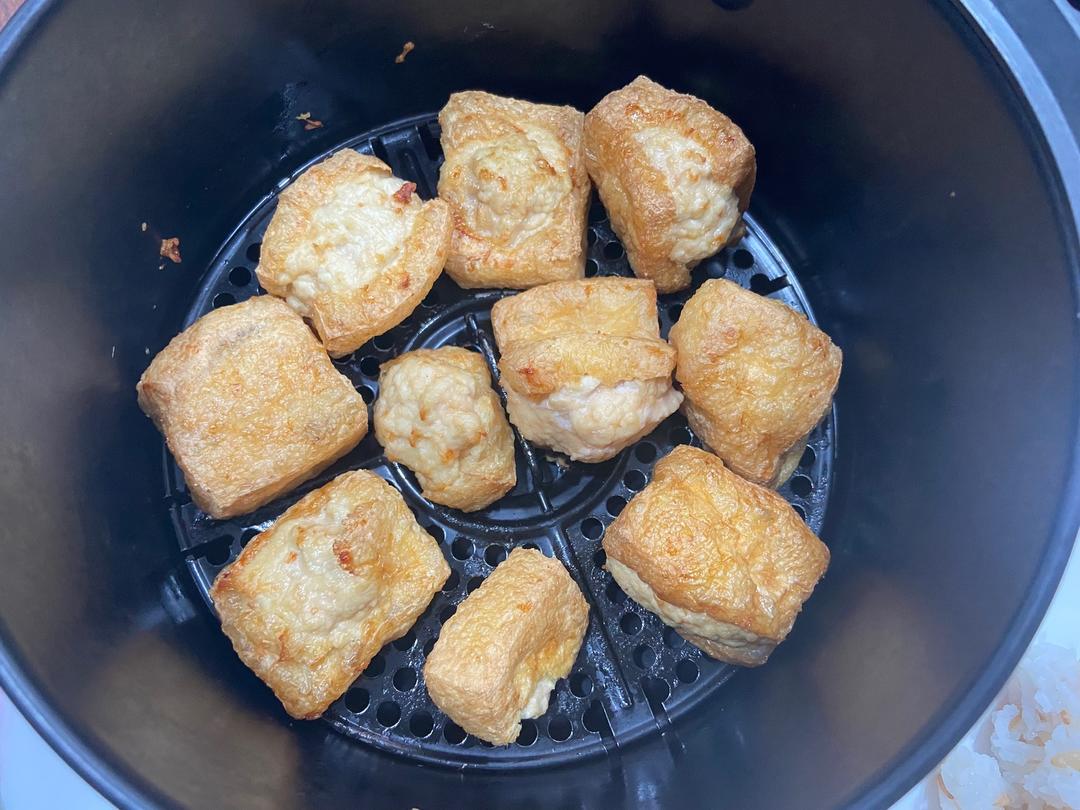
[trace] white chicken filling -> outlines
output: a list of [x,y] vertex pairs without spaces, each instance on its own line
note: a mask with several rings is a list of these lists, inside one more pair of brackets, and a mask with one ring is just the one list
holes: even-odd
[[334,187],[332,198],[312,212],[308,228],[312,238],[299,241],[285,259],[283,281],[289,284],[287,303],[303,316],[311,315],[310,303],[323,291],[343,293],[363,285],[397,261],[423,203],[414,194],[405,203],[393,196],[401,190],[404,182],[399,178],[368,172],[362,181],[342,183]]
[[739,201],[732,188],[715,180],[709,154],[701,145],[664,127],[651,127],[635,133],[634,137],[649,161],[666,178],[675,206],[675,220],[669,227],[668,236],[672,244],[670,258],[678,263],[693,264],[717,252],[727,241],[739,218]]
[[534,401],[510,389],[507,393],[507,406],[511,420],[526,437],[539,444],[568,454],[572,459],[592,462],[606,460],[653,429],[657,424],[677,409],[682,401],[682,395],[673,389],[668,379],[622,381],[613,386],[603,385],[595,378],[586,375],[575,384],[562,387],[539,401]]

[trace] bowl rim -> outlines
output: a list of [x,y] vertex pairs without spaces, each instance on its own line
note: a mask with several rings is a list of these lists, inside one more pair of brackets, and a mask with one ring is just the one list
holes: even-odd
[[[1029,645],[1055,593],[1077,538],[1080,518],[1080,392],[1075,392],[1072,456],[1058,512],[1032,584],[987,668],[975,677],[959,700],[945,709],[897,755],[898,764],[887,771],[872,773],[862,785],[853,786],[845,807],[888,807],[923,779],[964,736],[1002,688]],[[1072,64],[1058,65],[1053,77],[1045,74],[1009,18],[992,0],[944,0],[939,11],[946,15],[950,10],[978,41],[973,46],[992,62],[1011,91],[1039,167],[1052,194],[1069,260],[1074,302],[1080,310],[1080,131],[1074,132],[1064,105],[1055,91],[1055,78],[1080,75],[1080,48],[1074,48]],[[172,802],[150,783],[119,761],[89,728],[81,728],[57,710],[18,655],[0,619],[0,686],[21,714],[66,763],[107,800],[119,808],[169,806]],[[61,0],[26,0],[0,32],[0,80],[21,49]],[[1032,33],[1077,38],[1053,1],[1024,9],[1027,40],[1034,40]]]

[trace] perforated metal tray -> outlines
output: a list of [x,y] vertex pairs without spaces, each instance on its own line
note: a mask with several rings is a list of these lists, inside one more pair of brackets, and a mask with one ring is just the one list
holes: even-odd
[[[287,496],[244,517],[223,521],[212,520],[191,503],[182,475],[166,451],[164,458],[166,501],[189,569],[210,610],[209,587],[218,572],[236,558],[243,546],[299,498],[347,469],[371,469],[399,489],[423,526],[439,540],[452,569],[449,580],[411,630],[378,653],[352,687],[323,716],[341,734],[413,759],[458,768],[499,768],[553,765],[610,750],[644,735],[662,732],[671,720],[704,699],[723,699],[716,691],[737,669],[708,658],[628,598],[603,569],[601,539],[606,526],[648,481],[655,462],[680,443],[701,445],[678,413],[614,459],[600,464],[570,463],[519,441],[517,487],[486,510],[467,514],[425,501],[410,471],[386,460],[372,433],[343,459]],[[422,665],[442,626],[459,604],[515,546],[535,547],[562,560],[591,604],[589,629],[570,678],[557,683],[546,715],[526,722],[516,744],[497,748],[466,734],[433,706],[423,685]],[[495,357],[489,319],[490,305],[508,291],[463,291],[444,275],[408,320],[335,364],[356,386],[369,406],[377,396],[379,364],[413,348],[459,345],[482,351],[494,368]],[[814,318],[790,267],[751,216],[746,217],[747,233],[739,244],[698,265],[692,290],[660,297],[659,314],[664,337],[694,289],[706,278],[725,277]],[[220,250],[188,314],[185,326],[206,312],[261,293],[254,276],[262,235],[276,206],[273,195],[255,209]],[[415,182],[422,198],[434,197],[441,158],[438,124],[432,115],[389,125],[343,145],[385,160],[401,178]],[[780,490],[815,532],[820,531],[828,499],[835,440],[834,413],[813,431],[796,475]],[[632,275],[621,246],[595,196],[589,214],[587,275]]]

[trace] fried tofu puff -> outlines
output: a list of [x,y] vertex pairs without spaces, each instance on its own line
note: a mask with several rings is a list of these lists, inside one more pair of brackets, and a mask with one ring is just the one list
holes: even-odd
[[682,290],[690,285],[690,269],[703,259],[717,252],[729,241],[749,203],[756,176],[755,151],[739,127],[699,98],[670,91],[641,75],[627,86],[606,96],[585,117],[586,163],[613,227],[625,247],[629,263],[639,277],[653,279],[660,293]]
[[432,350],[420,349],[406,353],[382,365],[379,396],[374,407],[374,430],[389,459],[404,464],[416,474],[426,499],[465,511],[473,511],[486,507],[507,493],[517,483],[513,435],[491,380],[485,359],[476,352],[449,346]]
[[437,190],[453,211],[453,237],[446,272],[465,289],[489,287],[523,289],[553,281],[584,277],[585,231],[590,182],[585,168],[582,133],[583,113],[570,107],[537,104],[476,91],[454,93],[439,115],[444,160]]
[[420,527],[399,493],[375,474],[361,470],[345,473],[304,497],[280,517],[271,528],[252,539],[234,563],[219,573],[210,592],[225,631],[242,661],[272,689],[290,715],[299,719],[317,718],[348,688],[382,646],[407,632],[451,573],[436,541]]
[[788,635],[802,606],[827,568],[830,553],[785,500],[771,490],[746,481],[727,469],[720,459],[702,450],[682,444],[656,465],[651,483],[629,503],[605,532],[603,543],[607,568],[621,588],[632,598],[709,655],[722,661],[749,666],[762,665],[776,646]]
[[394,176],[390,167],[377,158],[344,149],[307,170],[280,194],[277,206],[263,240],[257,274],[260,284],[270,293],[287,301],[298,313],[310,321],[332,357],[344,356],[407,318],[426,295],[443,269],[450,245],[451,218],[448,206],[440,200],[420,201],[413,184]]
[[679,354],[676,375],[685,396],[683,408],[692,429],[734,472],[755,483],[776,487],[788,479],[797,466],[809,433],[828,412],[841,374],[842,354],[826,334],[781,302],[760,296],[726,280],[709,280],[685,303],[678,322],[671,328],[670,341]]
[[137,385],[139,405],[161,431],[184,476],[195,503],[212,517],[221,519],[246,513],[271,501],[316,474],[354,447],[368,431],[366,405],[351,383],[334,368],[325,351],[300,317],[283,302],[269,296],[258,296],[247,301],[209,312],[177,336],[154,358]]
[[672,388],[671,374],[675,364],[675,352],[659,335],[655,288],[651,281],[610,277],[553,283],[497,301],[492,310],[492,322],[501,357],[499,366],[510,419],[525,438],[568,455],[575,460],[600,463],[646,434],[678,408],[683,396]]
[[518,549],[514,550],[475,591],[466,598],[445,625],[423,669],[427,689],[434,703],[465,731],[499,746],[513,742],[521,731],[521,720],[539,717],[546,711],[554,682],[569,675],[587,628],[588,604],[562,564],[536,550]]

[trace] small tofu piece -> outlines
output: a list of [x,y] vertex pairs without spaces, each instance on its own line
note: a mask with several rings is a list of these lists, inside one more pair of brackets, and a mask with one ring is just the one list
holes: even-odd
[[279,299],[259,295],[240,304],[224,307],[206,314],[172,340],[152,361],[137,385],[139,405],[161,431],[184,476],[195,503],[211,516],[220,519],[247,513],[271,501],[315,475],[353,448],[368,431],[366,404],[346,377],[339,373],[302,319]]
[[522,289],[557,280],[584,277],[586,224],[590,185],[585,166],[582,135],[583,113],[570,107],[536,104],[477,91],[453,93],[439,116],[445,161],[441,169],[438,190],[453,212],[453,236],[446,272],[464,288],[494,287]]
[[319,717],[349,686],[385,644],[407,633],[451,572],[435,540],[420,527],[399,493],[375,474],[360,470],[345,473],[304,497],[281,516],[271,528],[252,539],[234,563],[219,573],[210,592],[225,632],[242,661],[274,691],[288,713],[299,720]]
[[510,419],[525,438],[581,461],[596,462],[607,460],[646,434],[678,408],[683,396],[672,388],[671,375],[675,365],[675,352],[659,335],[655,288],[651,281],[610,277],[575,281],[555,282],[497,301],[492,310],[492,322],[501,357],[499,366]]
[[805,448],[807,436],[830,409],[842,368],[842,353],[824,332],[782,303],[753,293],[728,280],[707,280],[684,306],[678,323],[670,330],[670,341],[679,354],[676,375],[685,396],[683,407],[691,428],[735,472],[753,482],[772,487],[780,486],[794,471]]
[[375,433],[390,460],[404,464],[416,474],[426,499],[467,512],[485,508],[511,490],[517,482],[513,434],[492,384],[489,370],[482,354],[449,345],[436,349],[420,349],[408,352],[382,365],[380,379],[380,395],[374,406]]
[[702,100],[667,89],[641,75],[627,86],[606,96],[585,117],[586,163],[615,231],[626,248],[629,263],[639,277],[653,279],[660,293],[682,290],[690,285],[690,268],[722,248],[738,232],[742,214],[747,208],[756,177],[755,151],[739,127]]
[[656,465],[651,483],[630,501],[604,534],[605,566],[625,593],[712,657],[731,663],[755,667],[765,662],[774,648],[788,635],[801,608],[828,566],[829,551],[785,500],[771,490],[746,481],[727,469],[719,458],[692,446],[680,445]]
[[450,243],[451,220],[448,206],[440,200],[422,201],[415,192],[415,185],[394,176],[390,167],[378,159],[346,148],[307,170],[280,194],[277,206],[263,240],[257,274],[260,284],[270,293],[281,298],[311,322],[332,357],[344,356],[405,320],[427,294],[444,267]]
[[476,591],[469,595],[445,625],[423,668],[427,690],[437,706],[466,731],[497,746],[512,743],[520,733],[522,719],[537,718],[545,712],[556,681],[569,675],[587,628],[588,604],[562,564],[535,550],[516,548]]

